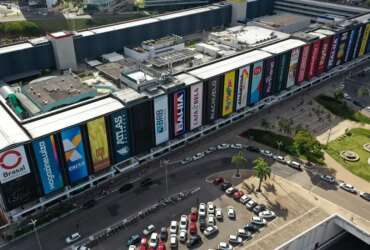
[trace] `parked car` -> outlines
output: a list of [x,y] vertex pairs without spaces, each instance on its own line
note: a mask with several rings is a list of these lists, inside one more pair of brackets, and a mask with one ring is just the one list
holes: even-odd
[[243,145],[241,144],[232,144],[231,143],[230,148],[235,149],[242,149],[243,147]]
[[213,235],[217,233],[218,231],[218,227],[216,226],[209,226],[204,230],[203,234],[204,232],[204,235],[208,237]]
[[128,249],[129,250],[136,250],[136,246],[134,245],[130,245]]
[[158,241],[158,234],[154,232],[153,232],[150,237],[149,242],[149,247],[153,247],[153,248],[157,247]]
[[160,235],[159,237],[161,241],[167,241],[168,235],[167,229],[166,227],[162,227],[160,231]]
[[197,234],[197,227],[196,223],[192,222],[193,223],[190,223],[189,228],[189,232],[192,236],[193,235]]
[[166,247],[164,243],[160,241],[158,244],[157,248],[155,249],[158,250],[166,250]]
[[260,149],[258,147],[252,146],[250,146],[250,145],[246,147],[247,150],[251,152],[260,153]]
[[208,151],[213,152],[217,150],[217,147],[213,146],[212,146],[208,148]]
[[244,229],[238,229],[237,235],[240,237],[245,238],[243,239],[247,238],[250,238],[251,236],[251,232],[248,231]]
[[274,159],[275,160],[281,163],[286,163],[285,158],[283,156],[277,155],[273,157]]
[[260,204],[256,205],[253,209],[253,212],[258,215],[258,214],[266,209],[266,206],[262,204]]
[[214,215],[213,214],[209,214],[208,216],[207,225],[212,225],[212,226],[216,225],[216,220]]
[[273,211],[269,210],[265,210],[261,212],[257,215],[260,217],[266,219],[272,219],[276,217],[275,213]]
[[154,232],[156,228],[154,228],[156,227],[152,224],[148,226],[142,231],[144,232],[142,232],[144,236],[147,236]]
[[141,238],[139,234],[135,234],[131,236],[130,237],[127,242],[127,246],[134,245],[138,244],[141,240]]
[[258,204],[256,202],[251,199],[244,205],[250,210],[251,210]]
[[261,154],[268,157],[272,157],[273,156],[272,152],[271,152],[268,150],[262,150],[264,149],[260,150]]
[[205,217],[206,215],[206,205],[205,203],[201,203],[200,202],[198,211],[199,217]]
[[71,244],[71,243],[75,242],[81,238],[81,235],[77,232],[74,233],[70,235],[71,236],[66,237],[65,241],[67,244]]
[[225,242],[220,242],[218,246],[218,250],[232,250],[233,248],[231,245]]
[[185,230],[187,229],[188,219],[187,215],[181,215],[180,221],[179,224],[179,229],[181,230]]
[[366,200],[369,201],[370,201],[370,193],[364,192],[360,192],[360,197],[361,197]]
[[239,200],[244,194],[244,192],[239,190],[239,191],[234,192],[233,197],[235,200]]
[[179,240],[180,242],[185,243],[187,239],[187,231],[183,230],[181,230],[179,234]]
[[223,192],[224,191],[233,186],[232,185],[230,182],[226,181],[225,181],[221,184],[220,188]]
[[231,195],[237,191],[239,191],[237,189],[233,187],[229,187],[225,192],[227,195]]
[[202,242],[202,240],[200,236],[196,234],[197,235],[193,235],[190,237],[189,238],[186,243],[187,247],[190,248],[191,248],[198,244]]
[[172,248],[176,248],[178,245],[177,239],[177,235],[175,234],[171,234],[170,237],[170,245]]
[[266,224],[266,220],[262,218],[257,216],[253,216],[251,221],[253,224],[260,225],[264,225]]
[[170,226],[170,234],[176,234],[177,232],[177,226],[178,228],[177,223],[178,225],[177,221],[171,221]]
[[231,219],[235,219],[236,217],[236,213],[234,208],[230,206],[229,206],[227,210],[228,217]]
[[192,222],[196,222],[198,218],[197,212],[191,212],[190,216],[188,217],[190,217],[190,221]]
[[231,145],[225,143],[217,145],[217,149],[220,150],[227,149],[231,147],[229,146]]
[[187,157],[179,162],[183,165],[184,165],[192,161],[194,159],[191,157]]
[[357,193],[356,189],[350,184],[345,183],[341,183],[340,182],[339,187],[348,192],[353,193]]
[[252,233],[252,234],[258,231],[259,231],[259,227],[256,225],[252,223],[247,223],[249,224],[244,225],[244,229]]
[[196,161],[194,160],[198,160],[204,157],[205,155],[205,153],[201,152],[203,153],[198,153],[193,156],[192,159],[192,160]]
[[216,219],[221,220],[223,219],[223,215],[222,210],[221,208],[216,208],[216,214],[215,212],[216,218]]
[[201,231],[204,231],[206,229],[207,225],[204,217],[200,218],[199,219],[199,227]]
[[229,243],[232,244],[238,245],[242,243],[243,239],[242,241],[242,238],[236,235],[230,235],[229,238]]
[[295,161],[287,161],[287,164],[291,167],[298,170],[302,170],[301,165],[299,162]]
[[335,178],[333,176],[325,175],[320,175],[320,178],[325,181],[329,183],[334,184],[335,182]]
[[214,206],[213,202],[208,202],[207,205],[207,213],[210,214],[214,214],[215,212],[215,204]]
[[224,182],[224,178],[219,176],[220,177],[216,177],[213,181],[214,184],[217,185],[222,184]]
[[132,189],[134,185],[132,183],[128,183],[126,184],[125,184],[118,189],[119,193],[123,193],[127,192]]
[[252,199],[248,196],[246,195],[242,195],[244,196],[241,196],[239,200],[242,204],[245,204],[250,200]]

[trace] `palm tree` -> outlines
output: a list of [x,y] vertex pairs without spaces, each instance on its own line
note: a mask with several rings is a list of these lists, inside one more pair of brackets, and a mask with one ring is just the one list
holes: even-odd
[[241,151],[238,152],[238,153],[232,156],[231,163],[237,167],[237,171],[235,176],[238,177],[240,176],[239,169],[242,166],[247,164],[247,160],[246,159]]
[[261,192],[261,187],[262,181],[267,180],[265,179],[270,178],[271,174],[271,169],[268,164],[264,159],[260,157],[253,161],[254,168],[256,175],[259,179],[259,185],[257,191],[257,192]]

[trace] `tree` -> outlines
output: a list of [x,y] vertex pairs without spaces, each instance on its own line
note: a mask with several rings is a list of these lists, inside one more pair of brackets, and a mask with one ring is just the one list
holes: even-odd
[[365,87],[360,87],[357,92],[357,96],[360,97],[365,97],[369,96],[369,89]]
[[263,118],[261,121],[261,127],[268,129],[270,126],[270,124],[267,120]]
[[334,98],[338,101],[342,101],[344,97],[344,94],[343,89],[337,89],[334,93]]
[[242,166],[247,164],[247,160],[246,159],[241,151],[239,151],[238,154],[233,155],[231,161],[231,163],[237,167],[237,171],[236,176],[239,177],[240,175],[239,170],[240,166],[241,168]]
[[267,180],[267,178],[270,178],[271,174],[271,169],[268,164],[263,158],[259,157],[253,161],[254,168],[256,176],[259,178],[259,185],[257,191],[257,192],[261,192],[261,185],[263,181]]
[[297,133],[296,134],[293,139],[294,141],[293,146],[297,153],[306,156],[308,160],[318,161],[323,159],[323,154],[321,145],[312,135],[309,131],[305,130],[302,130]]

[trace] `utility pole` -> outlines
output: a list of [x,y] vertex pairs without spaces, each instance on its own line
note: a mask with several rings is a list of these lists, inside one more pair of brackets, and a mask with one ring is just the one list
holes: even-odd
[[41,250],[43,249],[41,243],[38,233],[36,225],[37,221],[36,219],[30,219],[32,220],[28,223],[30,224],[34,225],[33,226],[34,231],[36,240],[38,244],[39,249]]

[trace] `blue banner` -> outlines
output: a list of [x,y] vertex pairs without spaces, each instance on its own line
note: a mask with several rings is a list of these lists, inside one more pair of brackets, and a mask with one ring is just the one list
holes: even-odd
[[63,144],[63,148],[68,172],[69,179],[72,184],[88,176],[88,172],[86,160],[81,131],[79,127],[73,127],[62,131],[61,134]]
[[38,170],[41,180],[43,188],[45,194],[48,194],[57,190],[61,189],[64,185],[62,175],[60,169],[60,165],[55,143],[54,136],[52,135],[32,142],[33,149],[37,163]]
[[111,129],[114,152],[115,163],[121,162],[127,159],[131,156],[130,137],[130,133],[128,119],[128,114],[127,110],[122,110],[117,112],[116,112],[111,115]]
[[263,76],[263,62],[261,61],[254,63],[253,68],[252,75],[252,79],[250,95],[250,102],[248,103],[252,104],[257,103],[260,99],[262,95],[263,87],[262,74]]

